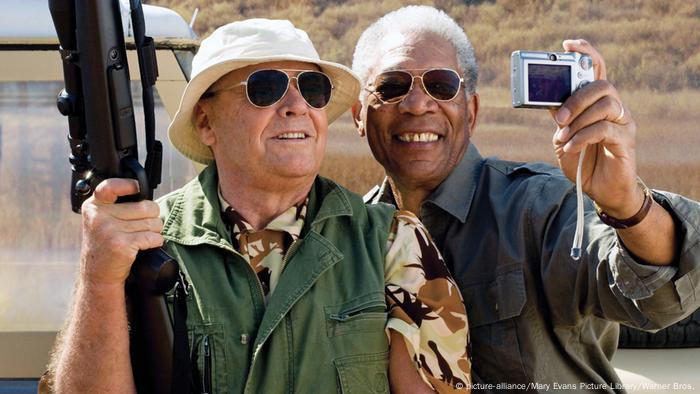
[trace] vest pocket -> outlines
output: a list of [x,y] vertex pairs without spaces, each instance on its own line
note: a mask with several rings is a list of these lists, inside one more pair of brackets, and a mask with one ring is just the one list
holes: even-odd
[[338,392],[343,394],[358,393],[389,393],[388,371],[389,357],[389,351],[378,353],[365,355],[349,356],[336,359],[334,362],[338,375]]
[[218,325],[213,326],[208,325],[197,327],[191,332],[192,338],[192,347],[193,379],[200,392],[208,394],[221,392],[225,392],[226,378],[224,350],[224,339],[222,327]]
[[327,318],[326,325],[326,329],[328,337],[365,332],[384,332],[387,319],[386,304],[383,293],[370,293],[339,305],[325,307],[325,311]]

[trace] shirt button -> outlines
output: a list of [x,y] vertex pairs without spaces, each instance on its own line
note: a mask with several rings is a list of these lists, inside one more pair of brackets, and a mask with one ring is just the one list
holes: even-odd
[[241,334],[240,339],[241,344],[245,345],[248,344],[249,340],[249,335],[247,334]]

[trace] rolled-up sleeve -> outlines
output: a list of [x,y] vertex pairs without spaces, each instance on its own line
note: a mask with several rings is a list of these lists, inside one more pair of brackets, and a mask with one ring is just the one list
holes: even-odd
[[[671,265],[677,270],[674,275],[655,290],[651,297],[638,300],[637,304],[642,311],[660,326],[671,324],[696,310],[700,305],[700,203],[670,192],[660,191],[653,191],[655,200],[669,212],[676,223],[677,234],[679,242],[679,250],[677,258]],[[671,321],[668,317],[675,317]]]
[[618,238],[617,245],[610,251],[609,260],[611,272],[616,286],[621,292],[626,297],[632,300],[639,300],[651,297],[655,291],[667,283],[677,274],[678,270],[677,266],[659,266],[643,264],[636,261]]
[[450,275],[439,252],[422,224],[411,212],[397,211],[388,240],[385,269],[387,303],[389,307],[389,317],[386,330],[392,329],[403,336],[410,356],[424,381],[440,392],[449,392],[467,389],[470,385],[470,375],[471,365],[468,354],[468,326],[466,313],[463,301],[456,284]]
[[645,264],[636,260],[627,250],[618,237],[616,247],[611,251],[609,261],[613,279],[616,286],[622,294],[633,300],[644,300],[651,297],[666,284],[674,286],[682,305],[684,300],[691,299],[691,308],[681,305],[679,310],[694,309],[697,305],[696,296],[699,290],[700,268],[698,261],[700,257],[700,245],[697,225],[700,221],[700,214],[697,203],[671,193],[654,191],[654,199],[671,214],[675,221],[680,234],[680,250],[678,258],[671,265],[659,266]]
[[669,192],[653,191],[654,200],[668,211],[675,223],[678,248],[676,259],[669,266],[654,266],[640,261],[627,250],[614,229],[602,223],[595,213],[590,199],[586,198],[584,241],[585,251],[580,261],[570,260],[568,253],[576,223],[576,207],[575,194],[570,186],[567,191],[565,185],[568,181],[561,175],[554,175],[541,185],[539,199],[533,198],[531,214],[528,219],[534,222],[532,239],[544,239],[541,268],[550,307],[558,324],[574,324],[584,316],[591,313],[602,318],[645,330],[654,331],[678,322],[700,306],[700,203]]
[[[697,294],[699,288],[694,285],[700,277],[700,268],[698,263],[700,246],[697,226],[700,221],[700,211],[697,203],[669,192],[654,191],[654,199],[672,215],[680,233],[680,252],[677,260],[668,266],[656,266],[637,261],[627,250],[618,237],[616,247],[612,249],[609,257],[610,267],[615,284],[622,294],[633,300],[643,300],[653,296],[656,291],[668,283],[672,283],[675,287],[681,300],[692,298]],[[687,281],[690,286],[684,286]]]

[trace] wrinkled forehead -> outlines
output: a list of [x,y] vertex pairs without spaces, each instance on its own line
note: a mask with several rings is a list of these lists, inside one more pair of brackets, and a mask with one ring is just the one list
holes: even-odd
[[432,32],[405,32],[397,31],[384,36],[378,44],[374,63],[370,68],[370,79],[380,73],[388,70],[405,69],[450,68],[462,72],[458,67],[456,50],[448,40]]

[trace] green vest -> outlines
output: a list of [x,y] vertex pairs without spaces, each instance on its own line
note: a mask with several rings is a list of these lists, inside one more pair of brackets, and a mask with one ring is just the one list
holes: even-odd
[[219,393],[381,393],[388,392],[388,340],[385,332],[386,314],[384,267],[386,243],[395,209],[386,205],[365,206],[361,198],[326,179],[317,176],[310,194],[307,214],[300,239],[289,248],[281,278],[266,307],[260,285],[252,268],[234,249],[228,232],[221,218],[215,165],[211,165],[194,180],[160,200],[165,248],[179,263],[190,285],[187,324],[196,383],[208,392]]

